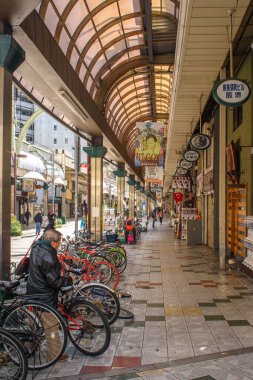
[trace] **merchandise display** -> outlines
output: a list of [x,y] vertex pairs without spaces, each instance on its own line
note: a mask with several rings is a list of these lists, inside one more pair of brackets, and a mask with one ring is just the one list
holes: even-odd
[[187,221],[196,219],[197,215],[197,209],[195,208],[182,208],[181,213],[181,217],[180,221],[181,225],[181,238],[182,240],[186,240],[187,238]]
[[244,223],[247,228],[247,236],[244,240],[244,245],[247,250],[247,255],[243,262],[244,265],[250,269],[253,270],[253,216],[247,216]]

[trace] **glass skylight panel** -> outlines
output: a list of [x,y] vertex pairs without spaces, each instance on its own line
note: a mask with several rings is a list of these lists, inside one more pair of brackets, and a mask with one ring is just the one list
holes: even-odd
[[111,69],[114,69],[115,68],[120,64],[124,62],[129,60],[128,55],[126,52],[125,54],[124,54],[111,65]]
[[88,41],[95,35],[95,31],[93,27],[92,21],[89,21],[84,27],[78,37],[76,41],[76,45],[78,48],[81,53]]
[[106,3],[106,0],[95,0],[97,1],[91,0],[86,0],[88,6],[90,11],[91,11],[101,4],[104,3]]
[[79,54],[76,49],[77,48],[73,48],[70,60],[71,65],[75,70],[77,63],[77,62],[79,58]]
[[105,65],[106,61],[105,55],[103,53],[96,62],[91,71],[92,77],[93,75],[94,79],[99,72],[101,68]]
[[70,0],[54,0],[50,2],[54,3],[60,15],[61,14],[62,14],[67,5],[68,5],[69,1]]
[[114,19],[119,18],[119,14],[118,10],[117,5],[116,3],[113,3],[108,6],[104,8],[98,13],[93,16],[93,20],[98,31],[104,26]]
[[126,46],[125,41],[123,38],[122,40],[115,43],[108,49],[107,48],[105,52],[108,60],[112,58],[112,57],[126,49]]
[[72,36],[78,26],[79,25],[80,25],[83,20],[88,14],[88,13],[87,9],[83,1],[78,1],[72,9],[69,14],[65,22],[67,28]]
[[70,38],[67,33],[65,29],[66,28],[63,28],[61,33],[59,41],[59,45],[62,50],[64,53],[65,55],[67,50],[67,49],[69,45],[70,39]]
[[97,53],[100,51],[101,51],[101,47],[100,43],[98,39],[96,39],[92,45],[91,45],[84,58],[84,60],[87,66],[89,66],[92,61]]
[[89,76],[88,79],[86,87],[86,90],[89,92],[93,83],[93,80],[91,76]]
[[140,12],[140,0],[120,0],[119,3],[120,12],[122,16],[125,15],[137,12]]
[[101,34],[100,35],[100,39],[103,46],[107,45],[110,42],[116,38],[123,35],[123,33],[122,28],[120,23],[117,23],[111,27]]
[[127,37],[126,42],[127,42],[127,46],[130,47],[136,46],[139,45],[143,45],[144,43],[144,37],[141,31],[140,34],[139,34],[132,36]]
[[45,16],[45,20],[44,21],[52,35],[56,34],[55,33],[56,28],[59,21],[59,20],[58,16],[53,7],[51,4],[52,3],[49,3],[47,8]]
[[122,21],[123,25],[123,26],[125,33],[127,33],[131,31],[138,30],[142,30],[142,18],[140,17],[135,17],[133,18],[132,18],[125,20]]
[[87,70],[84,64],[83,65],[82,63],[81,68],[79,72],[79,77],[81,81],[83,81],[86,74]]

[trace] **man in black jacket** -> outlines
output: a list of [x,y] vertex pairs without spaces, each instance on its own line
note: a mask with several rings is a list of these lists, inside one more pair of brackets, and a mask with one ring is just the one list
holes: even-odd
[[[44,234],[42,238],[36,242],[32,248],[30,256],[29,272],[27,286],[27,294],[33,295],[34,294],[42,296],[42,302],[55,308],[57,307],[58,299],[58,293],[61,287],[72,285],[73,279],[72,277],[65,277],[61,276],[61,265],[57,256],[57,250],[59,247],[61,240],[61,233],[53,229],[49,229]],[[57,356],[61,346],[61,342],[58,327],[54,317],[49,313],[44,313],[41,317],[41,321],[43,325],[46,338],[47,361],[52,361]],[[64,354],[60,360],[67,360],[68,355]]]
[[65,277],[61,276],[61,265],[57,256],[57,250],[61,242],[61,233],[54,229],[49,229],[44,234],[41,240],[37,241],[32,248],[30,256],[29,273],[27,285],[27,294],[45,295],[45,303],[55,308],[57,307],[58,296],[58,292],[61,287],[72,285],[72,277]]

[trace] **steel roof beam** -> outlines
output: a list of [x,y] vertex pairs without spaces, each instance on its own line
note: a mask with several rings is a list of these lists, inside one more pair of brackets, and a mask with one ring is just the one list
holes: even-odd
[[[154,61],[153,47],[152,36],[152,11],[151,0],[142,0],[142,6],[144,10],[144,29],[146,33],[144,33],[148,50],[148,59],[149,63],[153,65]],[[150,91],[151,97],[152,115],[155,119],[156,115],[156,96],[155,85],[154,70],[153,66],[150,66]]]

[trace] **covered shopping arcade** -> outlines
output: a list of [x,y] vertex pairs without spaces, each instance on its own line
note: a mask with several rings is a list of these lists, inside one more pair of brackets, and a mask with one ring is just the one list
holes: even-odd
[[[230,121],[226,107],[215,106],[211,100],[211,90],[215,81],[229,76],[229,39],[234,50],[234,74],[243,66],[251,45],[252,2],[248,0],[234,1],[233,5],[226,0],[209,2],[202,0],[179,1],[175,0],[130,1],[54,0],[11,1],[3,0],[0,7],[1,30],[1,88],[2,94],[1,131],[3,144],[1,148],[1,242],[0,247],[2,267],[8,268],[10,257],[9,253],[10,191],[3,191],[11,186],[11,162],[10,158],[11,136],[11,85],[13,81],[43,109],[76,133],[89,141],[90,146],[85,151],[90,156],[91,188],[97,191],[90,191],[90,214],[91,228],[100,238],[102,231],[101,217],[102,213],[102,160],[104,156],[119,164],[119,169],[144,185],[145,175],[143,168],[135,167],[134,160],[136,133],[136,122],[159,121],[164,123],[167,141],[164,175],[163,197],[169,194],[174,173],[193,133],[201,131],[215,138],[212,156],[213,173],[205,180],[206,172],[202,167],[202,181],[210,183],[210,189],[199,194],[197,202],[204,220],[203,241],[219,251],[222,265],[224,265],[226,245],[226,161],[227,131],[223,126]],[[208,216],[213,227],[213,235],[208,237]],[[201,172],[201,155],[195,176],[195,183]],[[134,204],[132,200],[132,217],[134,213]],[[248,74],[243,72],[244,78],[248,79]]]
[[[253,0],[1,0],[0,7],[0,279],[9,279],[12,250],[19,257],[21,238],[11,243],[10,224],[13,186],[11,157],[17,154],[13,140],[13,83],[43,110],[87,142],[83,150],[87,155],[87,188],[88,226],[97,241],[102,238],[105,183],[108,208],[114,206],[117,217],[135,218],[144,203],[145,218],[150,216],[154,207],[159,206],[166,212],[163,224],[149,221],[148,227],[136,245],[127,245],[128,265],[119,285],[132,296],[121,301],[123,306],[135,314],[133,321],[118,320],[111,328],[112,340],[108,351],[100,357],[85,357],[68,347],[72,362],[58,363],[40,375],[44,378],[70,376],[85,378],[122,379],[252,379],[252,340],[253,334],[252,281],[241,269],[253,275],[253,235],[252,231],[253,199],[253,162],[252,157],[253,135],[253,103],[251,94],[253,79]],[[153,122],[163,126],[164,141],[158,154],[160,162],[148,167],[160,169],[162,173],[160,198],[146,172],[145,165],[137,165],[136,154],[139,129],[138,123],[143,123],[148,131]],[[79,171],[77,159],[68,174],[72,184]],[[103,177],[103,161],[110,165],[106,182]],[[79,195],[77,186],[67,190]],[[221,86],[219,98],[217,86],[226,79]],[[102,371],[114,371],[104,376]],[[231,100],[235,94],[234,105]]]

